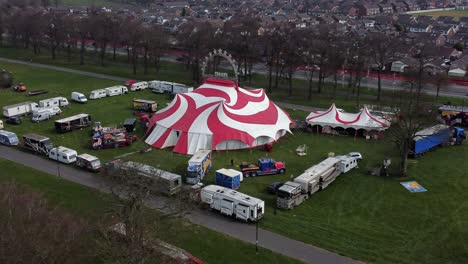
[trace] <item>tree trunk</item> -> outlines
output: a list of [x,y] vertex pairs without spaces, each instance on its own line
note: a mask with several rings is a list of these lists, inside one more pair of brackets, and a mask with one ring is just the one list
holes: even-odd
[[289,79],[288,77],[288,97],[291,97],[292,95],[292,87],[293,73],[290,72],[288,75]]
[[337,72],[335,71],[334,75],[334,79],[333,94],[333,98],[336,98],[337,82],[338,76],[337,77]]
[[136,75],[137,71],[137,52],[136,48],[133,48],[132,51],[132,64],[133,74]]
[[116,59],[116,43],[113,43],[113,61],[117,60]]
[[271,94],[272,92],[272,80],[273,64],[271,63],[267,66],[269,67],[268,70],[268,93]]
[[275,84],[274,86],[276,90],[278,89],[279,77],[280,68],[278,64],[279,63],[276,63],[275,74]]
[[100,54],[100,62],[101,66],[104,66],[104,61],[106,49],[107,43],[103,43],[101,47]]
[[144,48],[144,75],[147,75],[148,73],[148,52],[147,48]]
[[408,159],[409,149],[409,144],[406,139],[402,147],[401,153],[400,172],[400,176],[404,178],[408,177],[407,176]]
[[82,39],[80,45],[80,65],[84,65],[84,60],[85,44],[84,39]]
[[312,71],[311,70],[310,75],[308,82],[308,100],[311,100],[312,98],[312,89],[314,71]]
[[361,78],[363,77],[359,77],[357,85],[357,89],[356,93],[357,91],[356,101],[357,105],[355,106],[359,107],[360,103],[360,96],[361,82]]
[[67,61],[70,62],[71,60],[71,46],[70,42],[67,42]]
[[377,101],[380,101],[381,97],[381,87],[382,89],[381,84],[381,69],[379,66],[377,74],[378,80],[378,88]]

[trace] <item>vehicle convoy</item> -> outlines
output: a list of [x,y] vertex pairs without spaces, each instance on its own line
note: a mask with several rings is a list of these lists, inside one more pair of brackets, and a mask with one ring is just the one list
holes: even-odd
[[0,144],[1,144],[9,146],[13,146],[18,145],[19,141],[17,136],[15,133],[8,131],[4,130],[0,130]]
[[106,96],[110,97],[111,96],[121,95],[129,93],[127,87],[120,85],[118,85],[116,86],[109,87],[104,89],[106,93]]
[[32,122],[37,122],[47,120],[49,120],[52,116],[61,114],[62,112],[60,108],[56,106],[51,106],[53,107],[38,108],[32,111]]
[[10,117],[26,115],[31,114],[33,110],[37,109],[40,106],[36,103],[32,102],[28,101],[29,102],[25,102],[12,105],[6,106],[3,107],[3,115],[6,117]]
[[77,92],[73,92],[72,91],[71,96],[72,101],[80,103],[86,103],[87,101],[87,99],[85,95],[81,93]]
[[87,114],[83,113],[80,114],[61,119],[55,121],[55,128],[56,132],[61,133],[72,131],[72,130],[82,128],[91,125],[91,116]]
[[204,178],[208,171],[212,166],[212,155],[211,150],[198,150],[192,157],[188,162],[187,172],[186,177],[186,182],[189,184],[196,184]]
[[127,132],[125,128],[120,128],[104,127],[98,126],[94,131],[92,138],[92,149],[99,149],[116,148],[125,147],[130,145],[136,140],[136,136],[130,135]]
[[177,193],[181,190],[182,184],[182,177],[179,175],[155,168],[151,166],[131,161],[124,162],[119,159],[108,162],[105,165],[105,171],[109,176],[116,177],[116,179],[123,177],[129,177],[128,180],[135,184],[142,184],[144,188],[148,188],[148,190],[154,193],[161,193],[167,195],[172,195]]
[[438,124],[438,125],[424,129],[416,133],[411,144],[409,155],[411,157],[417,157],[437,147],[450,144],[457,145],[462,144],[465,137],[464,129],[457,127],[451,127],[447,125]]
[[209,205],[213,209],[218,211],[222,214],[235,217],[236,218],[247,222],[250,221],[257,221],[263,217],[265,210],[265,202],[259,199],[221,186],[213,185],[209,185],[202,188],[200,192],[200,198],[201,202]]
[[270,158],[262,158],[258,159],[258,164],[251,164],[244,162],[240,165],[240,167],[244,177],[248,177],[251,176],[253,177],[262,175],[281,174],[285,173],[286,169],[285,165],[283,162],[279,161],[278,162]]
[[50,149],[49,154],[49,158],[57,161],[62,163],[69,164],[75,162],[78,155],[76,151],[62,146],[61,146]]
[[85,153],[77,156],[75,165],[76,164],[78,167],[82,168],[95,172],[99,171],[101,168],[101,163],[99,159],[96,157]]
[[49,155],[49,151],[53,148],[53,144],[50,142],[49,138],[39,135],[31,133],[30,133],[23,135],[23,139],[22,144],[23,147],[34,152],[34,153],[43,155],[47,156]]
[[133,102],[133,109],[139,111],[151,112],[155,112],[157,111],[158,105],[156,101],[147,100],[143,99],[134,99]]
[[68,99],[64,97],[55,97],[53,98],[45,99],[38,102],[39,107],[44,108],[56,106],[57,107],[61,107],[68,106],[69,104]]

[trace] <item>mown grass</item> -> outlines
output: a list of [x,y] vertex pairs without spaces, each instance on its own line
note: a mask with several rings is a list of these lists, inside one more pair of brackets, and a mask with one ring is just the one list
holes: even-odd
[[[286,162],[287,174],[244,179],[240,191],[265,199],[267,206],[266,217],[261,221],[260,226],[284,235],[371,263],[464,263],[468,256],[467,223],[468,215],[467,206],[468,168],[465,161],[468,157],[468,146],[444,148],[431,152],[410,164],[409,175],[429,190],[425,193],[411,194],[398,183],[403,179],[373,177],[365,175],[368,168],[380,165],[385,156],[392,158],[395,167],[398,161],[392,144],[388,141],[366,141],[360,138],[334,136],[325,136],[301,132],[287,135],[275,145],[273,153],[267,153],[260,149],[214,153],[214,167],[203,183],[214,183],[214,171],[219,168],[230,167],[231,158],[238,164],[242,161],[254,162],[257,158],[268,155],[274,159]],[[342,176],[327,189],[313,196],[301,206],[291,211],[274,211],[275,202],[274,196],[267,194],[265,190],[269,183],[298,175],[309,167],[325,158],[328,152],[345,153],[359,150],[364,157],[359,169]],[[57,94],[68,96],[74,90],[86,92],[113,83],[64,73],[2,63],[2,67],[12,70],[17,79],[27,83],[30,89],[46,88]],[[84,112],[92,114],[95,120],[99,120],[105,125],[120,123],[131,114],[130,104],[133,97],[157,100],[162,106],[168,101],[167,97],[144,91],[122,96],[107,98],[81,105],[74,104],[64,111],[64,116]],[[54,133],[52,120],[36,124],[26,121],[24,125],[6,128],[20,134],[34,132],[50,136],[53,142],[96,155],[105,161],[122,154],[137,151],[146,147],[142,140],[128,148],[94,151],[89,148],[90,135],[89,128],[61,135]],[[136,153],[127,157],[178,173],[183,173],[189,157],[172,153],[171,150],[155,150],[144,154]],[[8,91],[0,91],[2,105],[28,100],[27,96]],[[303,144],[308,145],[308,156],[299,157],[295,153],[296,147]],[[293,118],[304,118],[307,113],[299,111],[288,111]],[[141,138],[145,132],[140,128],[137,133]],[[341,98],[337,105],[348,102]]]
[[449,16],[454,17],[458,19],[459,18],[468,16],[468,10],[444,10],[440,11],[434,11],[432,12],[416,13],[410,15],[417,16],[429,16],[436,17],[445,16]]
[[[19,184],[26,186],[44,193],[46,198],[54,205],[62,208],[77,216],[85,218],[91,223],[103,220],[110,212],[114,204],[111,196],[80,185],[33,169],[4,159],[0,159],[0,182],[14,181]],[[261,248],[258,254],[255,251],[255,246],[240,241],[200,226],[192,224],[183,220],[172,221],[170,222],[158,222],[159,226],[158,230],[170,230],[170,233],[155,234],[158,236],[186,250],[207,263],[219,263],[220,259],[224,263],[299,263],[299,262],[281,255],[277,254],[265,249]],[[148,212],[149,222],[151,222],[152,213]]]

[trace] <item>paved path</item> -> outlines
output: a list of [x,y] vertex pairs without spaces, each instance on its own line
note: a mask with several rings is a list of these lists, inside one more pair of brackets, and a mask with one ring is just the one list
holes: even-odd
[[[110,190],[110,183],[101,177],[97,177],[95,174],[76,169],[72,166],[62,164],[49,160],[44,157],[17,150],[17,149],[4,146],[0,146],[0,157],[65,179],[76,183],[108,193]],[[363,263],[322,249],[260,228],[259,231],[259,246],[287,256],[293,258],[301,260],[307,263],[320,264],[354,264]],[[187,218],[192,222],[231,236],[246,242],[255,244],[255,225],[243,223],[207,210],[195,209],[188,214]],[[165,203],[170,199],[163,197],[153,197],[147,201],[147,205],[154,209],[163,208]]]

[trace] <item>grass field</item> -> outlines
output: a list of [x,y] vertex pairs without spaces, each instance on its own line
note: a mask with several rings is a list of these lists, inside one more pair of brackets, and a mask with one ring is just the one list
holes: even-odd
[[[468,256],[467,224],[468,214],[468,194],[465,190],[468,186],[468,168],[465,161],[468,157],[468,146],[445,148],[430,153],[410,164],[410,175],[430,191],[411,195],[399,183],[400,179],[365,176],[367,168],[380,164],[385,157],[391,157],[396,162],[393,146],[386,141],[366,141],[361,138],[324,136],[298,132],[293,135],[287,135],[275,145],[270,157],[286,162],[288,172],[284,175],[269,176],[245,179],[240,190],[265,200],[267,204],[266,217],[259,223],[264,228],[358,259],[372,263],[464,263]],[[266,194],[265,188],[271,181],[286,180],[292,175],[296,176],[312,165],[322,160],[331,151],[338,153],[360,151],[364,157],[359,169],[342,176],[326,190],[315,195],[293,211],[273,211],[274,196]],[[114,84],[113,82],[11,64],[0,65],[13,71],[17,79],[27,83],[29,89],[50,89],[51,93],[33,100],[60,94],[68,97],[72,90],[83,91],[86,95],[91,90]],[[130,103],[132,98],[156,99],[162,106],[168,101],[166,97],[145,91],[93,101],[85,105],[73,105],[64,111],[63,116],[81,112],[92,114],[95,121],[102,121],[103,125],[118,124],[131,115]],[[48,135],[56,145],[60,144],[77,149],[79,153],[86,152],[96,155],[105,161],[122,154],[137,151],[146,147],[142,140],[128,148],[94,151],[89,148],[89,129],[59,135],[54,132],[52,121],[34,124],[27,121],[22,126],[6,128],[20,134],[33,131],[39,134]],[[145,154],[136,153],[127,157],[182,174],[189,157],[173,153],[169,150],[154,150]],[[213,183],[215,169],[231,166],[229,160],[234,159],[237,164],[243,161],[253,161],[267,154],[261,149],[239,151],[227,151],[214,154],[214,168],[204,182]],[[0,102],[2,106],[32,99],[10,91],[0,91]],[[307,156],[299,157],[294,153],[295,148],[303,143],[309,147]],[[307,113],[296,111],[288,111],[293,118],[304,118]],[[144,135],[141,128],[137,135]]]
[[445,16],[449,16],[457,18],[464,17],[468,16],[468,10],[445,10],[441,11],[434,11],[432,12],[416,13],[410,15],[417,16],[429,16],[436,17]]
[[[58,1],[59,5],[68,6],[95,6],[116,7],[122,7],[129,6],[132,4],[128,4],[122,3],[125,1],[107,0],[60,0]],[[134,1],[128,1],[127,2],[131,3]]]
[[[76,215],[84,218],[91,222],[102,220],[110,211],[113,205],[111,197],[91,189],[35,170],[0,158],[0,182],[10,181],[13,180],[17,183],[45,193],[46,197],[52,204],[57,205]],[[219,259],[223,259],[223,263],[230,263],[234,264],[241,263],[299,263],[299,262],[262,248],[257,255],[254,246],[215,232],[203,227],[191,224],[186,221],[178,221],[170,223],[162,222],[158,230],[164,230],[164,227],[170,228],[170,233],[156,234],[165,240],[187,250],[195,256],[209,263],[219,263]],[[242,255],[237,253],[242,251]],[[14,175],[10,172],[14,171]]]

